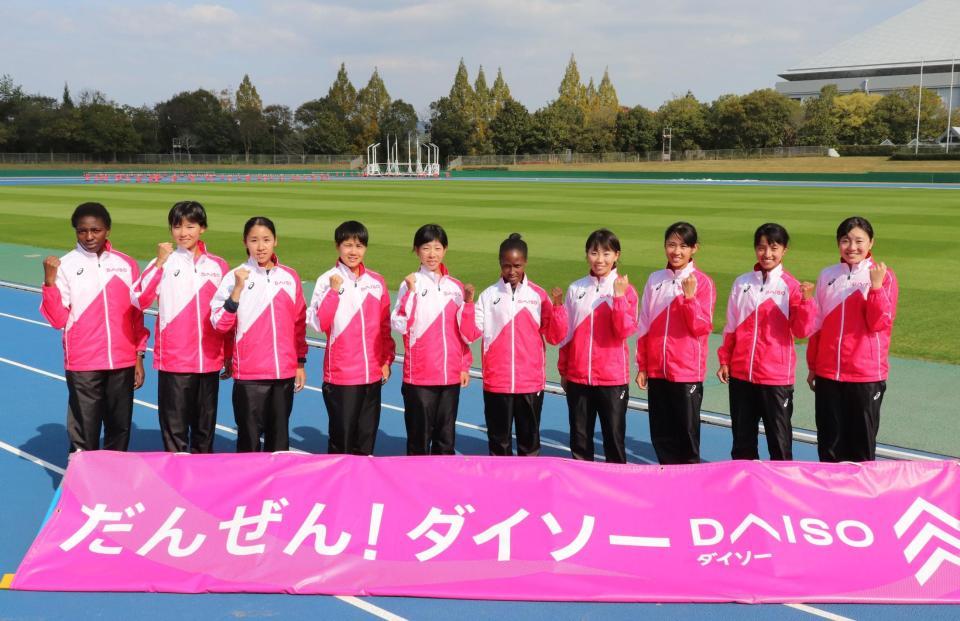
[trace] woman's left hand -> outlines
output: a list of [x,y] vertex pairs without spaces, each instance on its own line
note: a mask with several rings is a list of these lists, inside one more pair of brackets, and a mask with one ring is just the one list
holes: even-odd
[[386,384],[389,379],[391,375],[391,367],[389,363],[383,365],[381,371],[382,375],[381,384]]
[[470,377],[469,372],[463,371],[460,374],[460,387],[463,388],[467,387],[470,381]]
[[144,384],[145,378],[145,374],[143,362],[143,357],[142,359],[138,353],[135,365],[134,376],[134,390],[139,389]]
[[294,383],[294,392],[298,392],[302,390],[305,384],[306,380],[306,375],[304,367],[298,367],[295,374]]

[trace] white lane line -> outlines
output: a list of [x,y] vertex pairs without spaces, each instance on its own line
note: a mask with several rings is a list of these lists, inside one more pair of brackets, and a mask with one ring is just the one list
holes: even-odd
[[405,617],[400,616],[372,604],[362,599],[352,596],[335,596],[337,599],[354,606],[372,615],[388,621],[407,621]]
[[[353,596],[334,596],[339,600],[356,607],[372,615],[388,621],[406,621],[404,617],[397,615]],[[0,448],[31,462],[61,475],[65,475],[65,470],[53,464],[4,442],[0,440]],[[4,363],[54,379],[61,381],[66,381],[65,377],[1,357],[0,362]],[[133,402],[154,410],[158,409],[156,405],[136,398]],[[217,423],[216,427],[221,430],[236,435],[237,430]],[[291,452],[305,454],[308,452],[297,449],[291,449]]]
[[18,316],[0,312],[0,317],[3,317],[20,321],[49,328],[51,327],[48,323]]
[[53,464],[2,441],[0,441],[0,448],[9,452],[25,460],[29,461],[46,469],[61,475],[65,475],[65,469]]
[[819,617],[833,621],[855,621],[851,618],[843,616],[816,608],[803,604],[783,604],[784,606]]
[[[403,617],[396,615],[358,598],[350,596],[334,596],[338,599],[380,618],[392,621],[406,621]],[[57,466],[5,443],[0,441],[1,448],[61,475],[65,474],[65,470]],[[813,615],[834,621],[855,621],[851,619],[802,604],[783,604],[786,606]],[[64,381],[66,377],[1,357],[0,362],[42,375],[54,379]],[[236,429],[217,423],[217,429],[236,435]],[[569,447],[543,440],[542,444],[559,448],[569,451]],[[486,431],[483,427],[457,421],[457,424],[473,429]],[[135,403],[156,410],[157,406],[151,403],[135,399]],[[381,403],[384,408],[402,412],[404,408]],[[291,452],[305,454],[308,452],[291,448]],[[313,387],[308,387],[316,391],[320,390]]]
[[[1,357],[0,361],[26,370],[35,372],[65,382],[65,376],[58,375]],[[568,446],[548,440],[541,439],[541,445],[566,452],[572,452]],[[485,427],[460,421],[456,421],[455,425],[468,429],[484,433],[488,432]],[[156,405],[139,399],[134,399],[134,403],[154,410],[158,409]],[[381,402],[381,407],[403,413],[405,408]],[[657,464],[654,460],[631,453],[632,457],[651,465]],[[236,429],[217,424],[218,429],[236,435]],[[305,384],[304,389],[314,392],[322,393],[323,389]],[[600,441],[594,439],[596,445],[603,445]]]

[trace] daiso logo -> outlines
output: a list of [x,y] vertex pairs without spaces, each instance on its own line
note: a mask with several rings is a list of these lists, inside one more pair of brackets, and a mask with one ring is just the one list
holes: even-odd
[[874,543],[874,534],[868,525],[857,520],[848,519],[839,521],[833,524],[816,517],[797,517],[784,514],[773,520],[769,521],[750,512],[739,522],[725,524],[713,518],[696,518],[689,520],[693,546],[711,546],[727,541],[732,544],[736,542],[751,530],[766,534],[770,538],[780,543],[799,544],[804,543],[815,546],[829,546],[840,544],[855,548],[866,548]]

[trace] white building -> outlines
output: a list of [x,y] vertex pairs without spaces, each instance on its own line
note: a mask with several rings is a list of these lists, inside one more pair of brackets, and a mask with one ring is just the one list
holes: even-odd
[[[913,7],[801,63],[780,75],[785,81],[776,83],[776,90],[794,99],[801,100],[818,95],[822,87],[831,84],[836,85],[840,93],[859,91],[882,94],[920,84],[920,71],[923,64],[923,86],[937,92],[945,102],[949,99],[952,63],[960,51],[960,0],[926,0]],[[954,78],[953,106],[960,106],[960,64]]]

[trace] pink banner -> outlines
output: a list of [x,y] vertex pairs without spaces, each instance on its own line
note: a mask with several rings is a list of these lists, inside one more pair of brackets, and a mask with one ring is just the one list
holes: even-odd
[[59,501],[16,573],[12,588],[30,590],[204,592],[273,592],[501,599],[690,602],[960,602],[960,462],[883,462],[864,464],[736,462],[666,467],[588,463],[552,458],[374,458],[297,454],[187,455],[101,452],[75,454],[65,477]]

